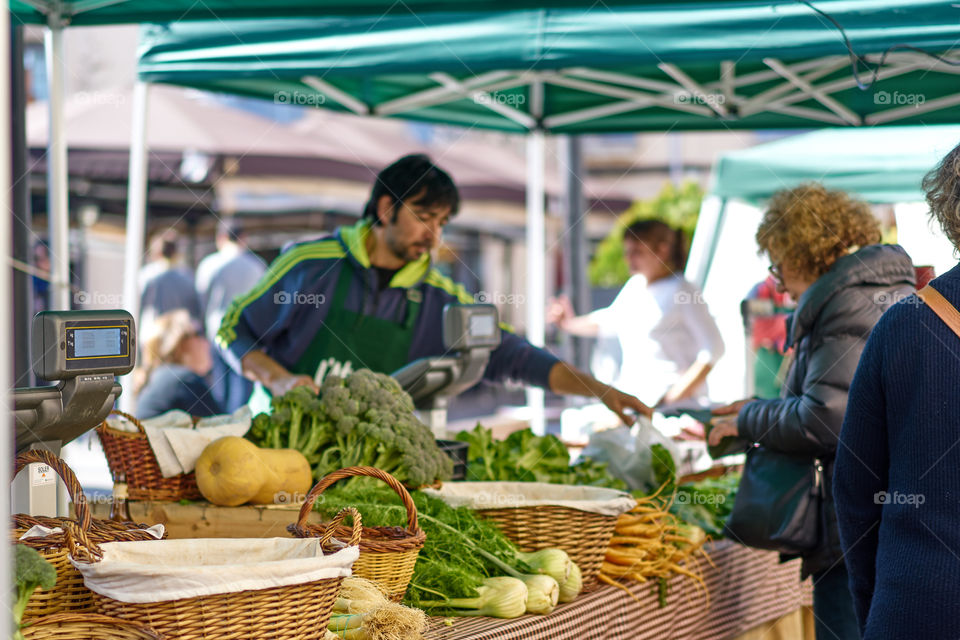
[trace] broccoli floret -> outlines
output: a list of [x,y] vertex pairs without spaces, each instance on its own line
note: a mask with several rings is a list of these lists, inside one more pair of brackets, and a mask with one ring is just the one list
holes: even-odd
[[276,428],[269,431],[268,442],[281,441],[286,434],[291,447],[301,450],[314,467],[317,478],[340,467],[359,465],[374,466],[394,475],[400,480],[412,486],[432,484],[438,479],[447,480],[452,472],[452,463],[438,447],[430,430],[415,417],[413,401],[392,377],[362,369],[345,377],[327,376],[321,385],[319,400],[307,388],[275,400],[275,420],[283,423],[278,436]]
[[[14,549],[15,571],[15,581],[17,592],[17,599],[14,605],[13,614],[15,623],[19,626],[31,595],[38,587],[44,591],[52,589],[55,585],[57,577],[55,568],[35,550],[22,544],[17,544]],[[22,635],[18,630],[13,637],[23,639]]]

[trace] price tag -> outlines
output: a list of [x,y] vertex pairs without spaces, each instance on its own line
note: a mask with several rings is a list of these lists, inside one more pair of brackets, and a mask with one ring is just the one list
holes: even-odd
[[30,464],[31,472],[31,485],[35,487],[55,484],[57,477],[56,473],[50,465],[39,463]]

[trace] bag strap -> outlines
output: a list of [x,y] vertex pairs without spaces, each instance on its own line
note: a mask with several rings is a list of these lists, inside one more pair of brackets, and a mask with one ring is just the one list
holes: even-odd
[[921,298],[960,338],[960,312],[948,301],[943,297],[941,293],[928,284],[927,286],[917,292],[918,297]]

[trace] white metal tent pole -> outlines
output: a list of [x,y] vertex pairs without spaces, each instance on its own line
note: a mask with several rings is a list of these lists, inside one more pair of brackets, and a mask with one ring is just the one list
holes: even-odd
[[[147,199],[147,124],[149,84],[144,82],[137,82],[134,87],[132,102],[132,122],[128,179],[128,198],[124,268],[123,306],[134,317],[135,322],[139,322],[139,273],[142,261],[145,232],[145,223]],[[132,413],[135,398],[133,392],[130,374],[120,379],[124,390],[119,399],[121,409]]]
[[45,36],[45,52],[48,86],[49,132],[48,137],[47,166],[48,219],[51,248],[51,291],[50,304],[52,309],[70,309],[69,240],[68,180],[67,171],[67,148],[64,127],[64,71],[65,61],[63,44],[64,30],[58,15],[52,15]]
[[[544,134],[541,130],[534,130],[527,135],[526,237],[527,289],[526,312],[526,337],[534,345],[540,347],[544,346],[545,318],[545,255],[546,251],[544,209],[545,192],[544,173],[545,141]],[[530,426],[537,435],[544,435],[546,426],[544,412],[544,389],[527,387],[527,402],[530,413]]]
[[[5,353],[12,354],[13,326],[12,313],[25,313],[25,310],[14,309],[11,302],[13,298],[12,282],[8,275],[7,261],[12,255],[12,223],[13,215],[11,197],[11,160],[12,154],[10,100],[0,98],[0,209],[2,221],[0,225],[0,256],[4,256],[5,277],[0,278],[0,341],[5,341],[9,346]],[[0,431],[3,435],[0,439],[0,477],[11,478],[13,454],[12,398],[10,392],[12,385],[12,363],[8,358],[0,367]],[[0,87],[10,88],[10,31],[8,3],[3,3],[0,9]],[[12,545],[8,545],[0,553],[0,584],[8,585],[12,584]],[[0,495],[0,521],[9,523],[10,511],[10,491],[2,491]],[[7,606],[3,611],[11,611],[13,603],[12,590],[4,589],[2,598],[6,599]]]

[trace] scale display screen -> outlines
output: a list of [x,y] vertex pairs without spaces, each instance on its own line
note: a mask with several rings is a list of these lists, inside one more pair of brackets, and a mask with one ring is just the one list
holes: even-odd
[[471,315],[469,318],[469,333],[471,337],[491,337],[495,335],[497,326],[497,317],[492,314],[488,315]]
[[109,367],[117,365],[112,364],[130,357],[129,336],[129,326],[94,322],[69,322],[64,329],[65,364],[69,369]]
[[79,358],[114,356],[122,354],[121,335],[120,327],[114,328],[80,329],[74,329],[74,357]]

